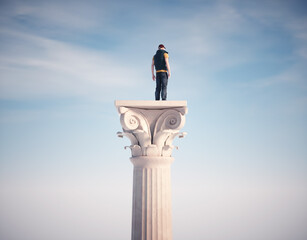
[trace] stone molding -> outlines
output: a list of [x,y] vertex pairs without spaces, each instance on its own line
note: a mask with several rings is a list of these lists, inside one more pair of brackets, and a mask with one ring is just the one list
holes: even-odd
[[142,168],[140,169],[147,168],[159,168],[170,167],[171,163],[175,160],[174,159],[173,157],[162,157],[143,156],[139,157],[131,157],[130,160],[133,164],[135,169],[136,168]]
[[131,148],[132,157],[148,156],[161,157],[171,157],[172,151],[175,148],[172,143],[175,137],[181,138],[185,136],[186,132],[179,132],[185,123],[185,116],[187,112],[186,102],[184,101],[116,101],[115,104],[120,115],[120,122],[124,132],[117,132],[118,137],[126,136],[130,139],[131,145],[124,148]]

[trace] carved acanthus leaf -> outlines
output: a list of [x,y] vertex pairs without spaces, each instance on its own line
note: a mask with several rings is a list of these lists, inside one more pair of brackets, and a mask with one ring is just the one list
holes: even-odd
[[165,145],[172,145],[173,141],[175,138],[175,137],[179,136],[177,137],[182,138],[188,134],[185,132],[178,132],[169,136],[165,143]]
[[132,110],[129,110],[120,115],[120,121],[122,126],[125,131],[130,131],[130,132],[137,129],[142,130],[150,135],[149,125],[146,119],[141,112],[137,112]]
[[127,132],[117,132],[118,137],[124,138],[122,137],[124,136],[128,137],[131,142],[131,145],[138,145],[138,141],[136,137],[131,133]]
[[[151,117],[157,112],[152,112],[149,110],[145,111],[141,111],[137,109],[130,109],[122,106],[119,110],[121,115],[120,120],[124,131],[123,133],[119,132],[117,136],[121,137],[126,136],[131,140],[131,146],[129,146],[132,152],[132,156],[170,156],[174,147],[172,143],[176,136],[183,137],[186,133],[179,133],[179,130],[185,125],[185,115],[187,111],[187,108],[176,108],[163,111],[161,115],[154,118]],[[151,132],[149,123],[146,117],[147,116],[152,125],[153,132]]]
[[176,110],[167,110],[159,117],[156,123],[154,131],[154,138],[157,133],[166,129],[171,130],[178,130],[182,128],[184,126],[185,122],[185,116],[180,112]]

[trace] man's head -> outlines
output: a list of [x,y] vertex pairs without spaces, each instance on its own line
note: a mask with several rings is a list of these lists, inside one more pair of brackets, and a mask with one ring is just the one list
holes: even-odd
[[157,47],[160,49],[165,49],[165,46],[162,44],[161,44]]

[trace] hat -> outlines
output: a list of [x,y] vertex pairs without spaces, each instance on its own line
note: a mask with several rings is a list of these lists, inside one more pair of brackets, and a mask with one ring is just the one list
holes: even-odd
[[166,47],[162,44],[161,44],[157,47],[161,48],[165,48]]

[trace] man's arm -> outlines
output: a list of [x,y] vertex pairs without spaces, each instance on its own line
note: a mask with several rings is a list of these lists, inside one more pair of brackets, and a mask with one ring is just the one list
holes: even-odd
[[153,58],[151,66],[152,76],[153,81],[155,81],[154,68],[154,60]]
[[165,58],[166,65],[168,72],[168,78],[172,77],[171,76],[171,71],[169,63],[169,58],[167,58],[169,57]]

